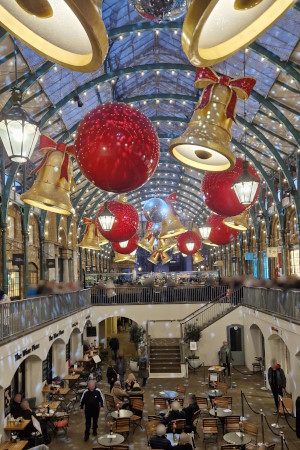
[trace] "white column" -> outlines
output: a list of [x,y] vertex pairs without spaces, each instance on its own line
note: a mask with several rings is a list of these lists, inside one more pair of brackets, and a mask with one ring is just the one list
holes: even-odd
[[73,250],[73,259],[72,257],[73,263],[73,278],[76,283],[78,280],[78,255],[77,250]]
[[[46,260],[49,259],[54,259],[55,257],[55,247],[53,243],[46,242],[45,245],[45,250]],[[57,280],[56,277],[56,270],[57,269],[53,268],[48,269],[46,265],[45,272],[45,278],[48,280]]]
[[67,258],[64,258],[63,261],[63,281],[65,282],[69,282],[69,262]]

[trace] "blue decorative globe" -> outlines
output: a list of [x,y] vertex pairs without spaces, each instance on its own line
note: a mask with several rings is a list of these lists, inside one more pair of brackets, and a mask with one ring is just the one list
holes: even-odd
[[153,198],[145,202],[145,204],[143,210],[144,215],[147,221],[151,222],[152,223],[158,223],[163,221],[167,216],[169,209],[168,211],[168,206],[166,202],[159,198]]
[[154,223],[151,229],[152,236],[153,235],[156,239],[159,235],[161,230],[161,224],[159,223]]

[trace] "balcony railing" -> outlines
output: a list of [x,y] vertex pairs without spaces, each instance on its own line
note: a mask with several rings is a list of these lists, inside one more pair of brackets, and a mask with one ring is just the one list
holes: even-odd
[[59,320],[66,316],[87,308],[91,305],[91,290],[82,290],[79,291],[56,295],[51,295],[43,297],[34,297],[18,301],[13,301],[8,303],[0,304],[0,341],[7,340],[12,336],[16,337],[19,335],[23,335],[46,324]]
[[200,303],[213,301],[226,293],[226,286],[191,286],[157,287],[127,286],[120,286],[113,288],[92,288],[91,301],[92,305],[125,304],[174,303]]

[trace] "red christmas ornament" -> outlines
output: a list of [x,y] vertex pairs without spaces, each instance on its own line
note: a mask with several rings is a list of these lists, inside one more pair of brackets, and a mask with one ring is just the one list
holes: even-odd
[[138,110],[123,103],[116,102],[100,105],[88,113],[80,123],[76,135],[74,144],[77,162],[81,171],[88,180],[98,187],[106,191],[118,193],[125,193],[137,189],[147,181],[155,171],[159,158],[159,140],[154,127],[147,117]]
[[119,242],[112,242],[112,246],[113,250],[119,253],[124,254],[129,254],[136,250],[138,246],[137,244],[139,238],[137,234],[136,234],[131,238],[129,239],[126,247],[125,248],[121,247]]
[[[98,219],[97,222],[100,232],[105,238],[113,242],[120,242],[128,240],[134,236],[137,231],[138,226],[139,222],[138,214],[135,208],[130,204],[112,200],[107,203],[108,209],[115,215],[115,219],[111,231],[104,231],[101,226]],[[98,214],[99,214],[103,211],[105,206],[104,205],[99,209]]]
[[[177,241],[177,246],[181,253],[188,254],[186,255],[191,255],[195,253],[200,249],[201,245],[201,240],[198,234],[197,234],[193,231],[186,231],[186,232],[178,236]],[[189,245],[189,241],[194,242],[194,247],[191,249],[188,248],[187,244]]]
[[238,237],[239,231],[234,229],[227,226],[223,223],[224,217],[215,214],[211,214],[209,218],[208,217],[207,222],[212,228],[209,236],[209,240],[213,243],[219,245],[226,245],[232,242]]
[[[223,172],[206,172],[202,180],[201,187],[201,191],[202,197],[208,208],[217,214],[227,217],[231,217],[242,213],[250,205],[244,205],[240,203],[232,186],[234,181],[243,173],[243,159],[237,157],[235,166],[232,170]],[[252,165],[249,165],[249,172],[259,180],[259,177],[255,169]],[[259,187],[254,198],[253,203],[255,202],[259,195],[260,187]]]

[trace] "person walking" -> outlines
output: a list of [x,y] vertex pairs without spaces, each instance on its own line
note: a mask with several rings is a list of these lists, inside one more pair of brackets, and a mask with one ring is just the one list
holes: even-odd
[[138,375],[139,378],[142,378],[143,382],[142,381],[142,386],[144,386],[146,385],[149,374],[149,372],[147,368],[147,356],[144,348],[142,347],[140,351],[140,355],[138,359],[138,366],[139,370]]
[[126,372],[126,361],[124,356],[124,352],[121,350],[119,350],[117,355],[116,364],[116,370],[119,375],[119,379],[122,384],[124,380],[124,376]]
[[276,408],[276,411],[274,411],[274,414],[277,414],[279,409],[279,396],[281,396],[282,397],[285,391],[286,387],[286,378],[283,370],[280,365],[274,357],[271,361],[271,365],[269,369],[268,370],[268,379],[273,395]]
[[109,346],[111,350],[111,353],[112,359],[116,361],[117,355],[117,353],[119,349],[119,341],[117,337],[115,336],[114,336],[110,339]]
[[119,376],[116,370],[116,362],[113,360],[112,359],[109,367],[108,367],[106,375],[107,375],[107,379],[110,386],[110,392],[112,389],[114,384],[119,378]]
[[230,364],[233,359],[231,355],[231,351],[228,345],[228,343],[227,341],[223,341],[223,345],[221,347],[219,351],[219,361],[221,366],[225,367],[224,375],[225,374],[226,376],[226,368],[227,370],[228,376],[230,376]]
[[88,441],[91,426],[91,422],[93,418],[93,436],[97,436],[98,420],[100,409],[104,406],[103,397],[100,389],[96,388],[96,384],[94,380],[90,380],[88,383],[88,388],[83,393],[80,402],[80,409],[82,413],[84,408],[86,422],[85,427],[84,441]]

